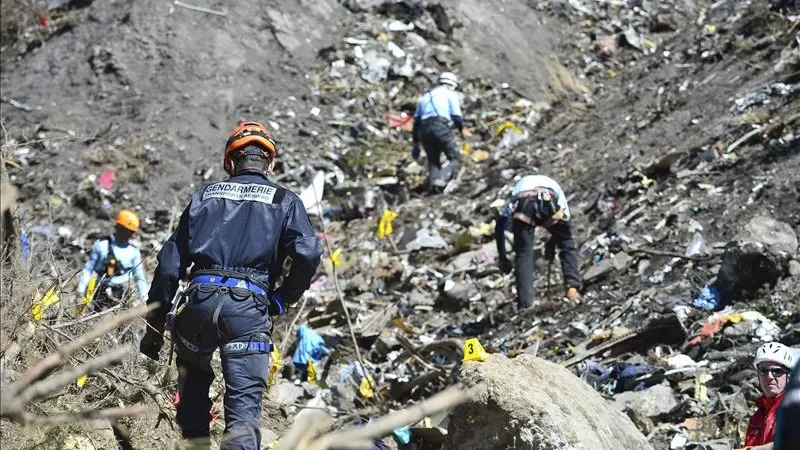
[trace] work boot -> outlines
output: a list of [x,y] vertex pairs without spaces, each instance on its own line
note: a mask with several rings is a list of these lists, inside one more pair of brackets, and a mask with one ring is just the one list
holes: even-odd
[[582,298],[582,297],[577,288],[573,287],[571,287],[567,289],[566,294],[567,299],[571,301],[572,302],[579,302]]

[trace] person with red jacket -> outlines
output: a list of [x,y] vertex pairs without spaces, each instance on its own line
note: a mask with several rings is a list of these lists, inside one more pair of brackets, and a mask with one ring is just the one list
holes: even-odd
[[751,417],[746,434],[744,450],[772,450],[775,436],[775,424],[776,414],[779,407],[788,382],[788,378],[795,361],[794,350],[782,344],[773,342],[765,344],[758,349],[754,362],[758,375],[759,385],[763,395],[756,400],[758,408],[755,414]]

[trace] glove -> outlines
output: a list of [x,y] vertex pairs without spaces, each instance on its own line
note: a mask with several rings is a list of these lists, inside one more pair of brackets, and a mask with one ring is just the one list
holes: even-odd
[[269,304],[269,312],[270,316],[277,316],[283,314],[286,310],[280,295],[278,292],[273,291],[268,294]]
[[552,238],[547,241],[544,254],[547,261],[550,262],[554,261],[555,257],[556,245]]
[[142,354],[155,361],[159,361],[159,352],[163,344],[163,336],[152,329],[148,328],[140,343],[139,350]]
[[411,155],[414,160],[416,160],[420,157],[421,151],[421,150],[418,145],[415,145],[411,150]]
[[498,266],[502,273],[507,274],[511,272],[512,270],[512,265],[510,261],[506,258],[501,258],[498,263]]

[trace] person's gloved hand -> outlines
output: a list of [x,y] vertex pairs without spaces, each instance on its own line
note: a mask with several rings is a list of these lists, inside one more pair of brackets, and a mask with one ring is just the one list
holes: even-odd
[[509,259],[507,258],[501,258],[498,263],[498,266],[500,270],[503,274],[507,274],[511,272],[513,267]]
[[159,333],[150,328],[148,328],[140,343],[139,349],[142,354],[155,361],[158,361],[159,357],[159,352],[163,344],[163,336]]
[[551,262],[555,260],[556,245],[552,238],[547,241],[547,242],[545,246],[545,250],[544,254],[547,261]]
[[270,316],[277,316],[283,314],[286,310],[286,308],[281,297],[279,293],[275,291],[273,291],[268,294],[269,302],[269,312]]
[[420,159],[419,158],[421,154],[421,150],[419,146],[415,144],[411,150],[411,155],[414,160]]

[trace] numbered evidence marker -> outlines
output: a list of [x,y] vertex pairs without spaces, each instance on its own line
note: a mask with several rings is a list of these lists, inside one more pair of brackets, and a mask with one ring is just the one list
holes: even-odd
[[486,361],[489,357],[489,355],[484,349],[480,343],[477,338],[470,338],[465,342],[464,347],[464,356],[463,361]]

